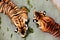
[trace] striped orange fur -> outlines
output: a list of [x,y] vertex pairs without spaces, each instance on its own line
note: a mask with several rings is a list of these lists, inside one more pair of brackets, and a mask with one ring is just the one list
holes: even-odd
[[16,30],[15,31],[21,34],[22,37],[25,37],[27,32],[28,28],[27,24],[25,22],[29,21],[28,20],[28,11],[26,7],[22,7],[20,8],[10,0],[0,0],[0,13],[4,13],[5,14],[11,19],[13,23],[16,27]]
[[45,32],[47,32],[51,34],[56,37],[59,37],[60,39],[60,25],[54,21],[54,19],[50,17],[45,15],[45,11],[41,11],[39,12],[35,12],[34,15],[33,21],[37,23],[38,24],[40,29]]

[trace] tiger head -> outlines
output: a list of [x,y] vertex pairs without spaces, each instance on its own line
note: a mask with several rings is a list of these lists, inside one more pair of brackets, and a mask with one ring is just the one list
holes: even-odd
[[45,32],[46,30],[45,26],[45,22],[41,21],[43,20],[41,19],[45,17],[45,13],[47,13],[45,11],[41,11],[39,12],[35,12],[34,15],[33,22],[34,22],[38,25],[41,30]]
[[19,13],[18,11],[19,15],[15,16],[15,18],[13,18],[14,23],[16,26],[17,27],[15,31],[16,31],[21,34],[22,37],[25,37],[27,33],[28,29],[28,12],[26,7],[21,7]]
[[37,12],[35,11],[33,20],[34,22],[38,22],[38,20],[39,20],[44,17],[45,17],[45,13],[47,12],[43,11]]

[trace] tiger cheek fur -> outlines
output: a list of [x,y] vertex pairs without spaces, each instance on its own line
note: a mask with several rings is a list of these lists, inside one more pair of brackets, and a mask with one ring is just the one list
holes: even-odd
[[36,22],[39,26],[39,27],[42,31],[47,32],[51,34],[56,37],[59,37],[60,39],[60,25],[55,22],[54,19],[48,16],[44,15],[44,10],[43,12],[39,11],[41,12],[35,12],[34,15],[34,19],[32,20],[38,20],[38,22]]
[[26,23],[25,25],[26,20],[28,20],[28,11],[26,7],[24,6],[20,8],[10,0],[1,0],[0,3],[0,13],[3,13],[7,15],[11,20],[16,27],[15,31],[21,34],[21,37],[25,37],[27,33],[28,27]]

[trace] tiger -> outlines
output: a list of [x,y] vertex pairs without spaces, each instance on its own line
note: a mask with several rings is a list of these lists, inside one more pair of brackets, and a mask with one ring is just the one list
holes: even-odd
[[60,38],[60,25],[57,23],[56,23],[54,19],[49,16],[46,15],[46,11],[41,11],[39,12],[35,11],[34,13],[33,22],[35,22],[38,26],[38,28],[42,31],[50,34],[56,37]]
[[16,27],[15,32],[20,33],[21,37],[25,37],[27,35],[28,27],[27,23],[28,21],[28,11],[27,7],[23,6],[19,8],[15,3],[10,0],[0,0],[0,13],[2,13],[8,16],[12,22]]

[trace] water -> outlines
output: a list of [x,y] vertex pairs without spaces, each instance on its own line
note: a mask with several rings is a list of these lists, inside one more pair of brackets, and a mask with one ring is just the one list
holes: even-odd
[[[33,21],[33,15],[34,11],[42,11],[40,10],[46,11],[46,15],[47,15],[53,18],[53,20],[54,18],[56,22],[59,23],[60,23],[60,13],[58,9],[52,4],[51,0],[45,1],[47,0],[37,0],[39,1],[35,0],[30,0],[30,5],[31,3],[33,7],[31,9],[27,3],[27,0],[13,0],[15,4],[17,4],[19,7],[24,6],[29,7],[27,8],[31,11],[28,13],[30,20],[29,25],[32,29],[33,27],[34,33],[30,33],[26,38],[26,39],[25,38],[21,38],[21,36],[17,33],[14,32],[15,28],[14,24],[12,24],[11,20],[8,18],[9,17],[3,14],[0,14],[0,15],[2,19],[0,20],[2,20],[0,32],[0,40],[55,40],[59,40],[59,39],[54,37],[51,35],[47,33],[42,32],[39,28],[37,28],[35,23]],[[7,32],[7,27],[9,30]],[[12,33],[12,38],[11,36]]]

